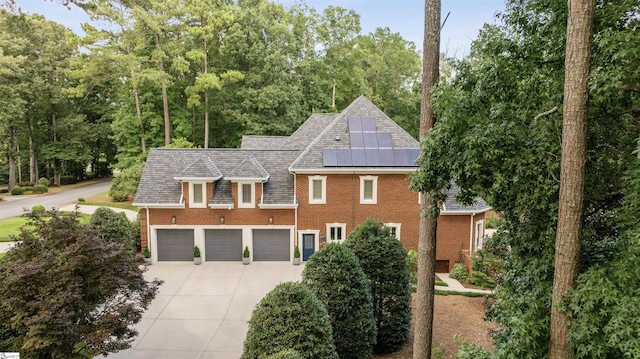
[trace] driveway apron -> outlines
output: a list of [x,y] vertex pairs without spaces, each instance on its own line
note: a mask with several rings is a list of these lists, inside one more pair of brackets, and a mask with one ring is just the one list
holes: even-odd
[[189,262],[160,262],[148,267],[145,277],[149,280],[157,278],[165,281],[149,309],[144,313],[143,318],[136,326],[139,334],[130,349],[109,355],[108,358],[137,358],[234,359],[240,358],[248,327],[247,323],[255,306],[263,296],[281,282],[300,280],[304,265],[294,266],[288,262],[254,262],[249,265],[244,265],[240,262],[206,262],[201,265],[195,265]]

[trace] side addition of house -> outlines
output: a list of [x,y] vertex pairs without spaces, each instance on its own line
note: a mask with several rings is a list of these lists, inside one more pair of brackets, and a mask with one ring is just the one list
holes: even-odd
[[[407,249],[417,248],[419,224],[419,198],[409,188],[408,174],[416,170],[415,160],[420,154],[418,142],[362,95],[339,114],[313,114],[292,136],[244,136],[240,149],[151,149],[134,202],[140,208],[142,245],[150,248],[153,261],[192,261],[194,245],[199,245],[204,261],[242,261],[242,249],[249,247],[252,261],[292,261],[294,245],[299,245],[304,261],[319,249],[322,243],[344,241],[351,230],[368,218],[374,218],[385,223]],[[475,206],[462,206],[450,199],[443,205],[438,230],[438,271],[449,271],[463,251],[472,252],[481,247],[484,228],[484,213],[490,209],[481,199]]]

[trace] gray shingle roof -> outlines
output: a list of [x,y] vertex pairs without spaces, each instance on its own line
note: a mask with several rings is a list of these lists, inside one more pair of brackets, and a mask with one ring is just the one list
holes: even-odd
[[270,149],[279,149],[289,138],[289,136],[272,136],[250,135],[244,135],[242,138],[241,149],[255,150]]
[[212,178],[215,180],[222,178],[222,174],[209,157],[202,156],[194,161],[191,165],[184,169],[176,178]]
[[264,181],[268,180],[269,174],[260,163],[254,156],[251,155],[246,158],[227,175],[225,175],[225,178],[230,179],[240,179],[244,178],[251,179],[261,179]]
[[300,150],[304,150],[339,114],[312,114],[310,118],[301,125],[288,139],[282,146],[281,149]]
[[[310,169],[323,168],[323,158],[322,156],[323,148],[349,148],[350,144],[348,122],[348,118],[352,116],[371,117],[375,119],[375,124],[378,131],[383,132],[387,132],[391,134],[393,148],[419,148],[419,143],[364,96],[361,96],[353,102],[342,112],[333,119],[306,148],[302,154],[290,167],[291,171]],[[341,139],[337,141],[337,136]],[[418,166],[410,166],[414,168]]]
[[466,205],[461,203],[456,200],[456,196],[460,191],[459,187],[454,184],[452,184],[451,188],[444,191],[444,193],[447,197],[447,198],[442,207],[442,212],[484,212],[489,210],[492,208],[481,198],[476,196],[474,204],[470,205]]

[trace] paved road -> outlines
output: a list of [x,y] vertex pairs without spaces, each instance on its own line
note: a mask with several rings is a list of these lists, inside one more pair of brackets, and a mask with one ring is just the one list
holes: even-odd
[[35,205],[44,205],[47,211],[53,208],[59,208],[72,203],[75,203],[79,197],[85,198],[108,191],[111,181],[105,181],[94,184],[77,188],[54,194],[50,193],[39,195],[18,196],[14,197],[10,196],[0,203],[0,219],[4,219],[19,216],[24,213],[24,208],[30,209]]

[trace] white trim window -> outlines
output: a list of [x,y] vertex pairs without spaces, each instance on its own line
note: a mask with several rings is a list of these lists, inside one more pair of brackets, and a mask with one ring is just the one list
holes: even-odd
[[377,184],[378,176],[360,176],[360,204],[377,204]]
[[309,204],[326,204],[326,176],[309,176]]
[[390,230],[391,235],[395,237],[396,239],[400,240],[401,238],[401,223],[385,223],[385,226],[389,228]]
[[255,208],[255,182],[238,182],[238,208]]
[[480,250],[483,248],[484,236],[484,220],[478,220],[480,221],[476,221],[476,227],[475,250]]
[[206,182],[189,182],[189,208],[206,208]]
[[346,223],[327,223],[326,228],[327,242],[330,243],[332,242],[341,243],[346,239]]

